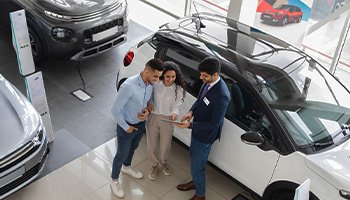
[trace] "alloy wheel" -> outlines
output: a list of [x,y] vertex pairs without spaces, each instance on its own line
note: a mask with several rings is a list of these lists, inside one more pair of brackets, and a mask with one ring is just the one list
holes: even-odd
[[33,35],[29,33],[29,37],[32,50],[33,55],[36,56],[38,55],[38,48],[35,40],[33,36],[31,36]]
[[286,16],[284,19],[283,17],[282,24],[282,25],[286,25],[288,21],[288,18]]

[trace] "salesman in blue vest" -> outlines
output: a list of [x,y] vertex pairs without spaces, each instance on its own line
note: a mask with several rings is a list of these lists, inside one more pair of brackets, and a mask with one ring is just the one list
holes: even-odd
[[[224,81],[220,78],[219,74],[221,69],[219,60],[212,57],[205,58],[199,65],[198,69],[200,73],[200,78],[203,82],[202,86],[197,99],[189,111],[182,119],[182,124],[176,126],[180,128],[192,128],[192,132],[190,148],[191,162],[191,173],[193,181],[183,184],[177,186],[178,189],[184,191],[195,189],[196,193],[190,200],[205,200],[206,185],[205,170],[206,165],[212,145],[220,136],[224,120],[226,110],[230,101],[230,93]],[[193,118],[193,122],[189,121]]]

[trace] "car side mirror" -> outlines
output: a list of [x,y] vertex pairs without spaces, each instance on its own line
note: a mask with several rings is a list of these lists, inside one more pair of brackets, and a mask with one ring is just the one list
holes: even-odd
[[264,137],[259,133],[255,131],[249,131],[241,135],[241,141],[249,145],[253,145],[257,146],[262,145],[265,141]]

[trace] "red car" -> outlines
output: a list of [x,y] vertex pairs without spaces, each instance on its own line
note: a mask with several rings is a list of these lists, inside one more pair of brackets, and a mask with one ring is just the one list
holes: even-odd
[[287,23],[294,22],[298,23],[302,20],[302,16],[303,14],[300,8],[296,6],[290,5],[280,5],[280,6],[266,10],[264,10],[261,14],[261,20],[263,20],[265,22],[269,22],[278,23],[282,25],[286,25]]

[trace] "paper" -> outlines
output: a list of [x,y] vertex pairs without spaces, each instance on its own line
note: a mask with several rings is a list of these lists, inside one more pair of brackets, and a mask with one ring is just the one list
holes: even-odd
[[162,119],[160,120],[165,122],[177,124],[182,124],[182,122],[180,121],[175,121],[166,119]]
[[297,188],[296,187],[295,193],[294,200],[309,200],[310,181],[310,179],[308,179],[303,183]]

